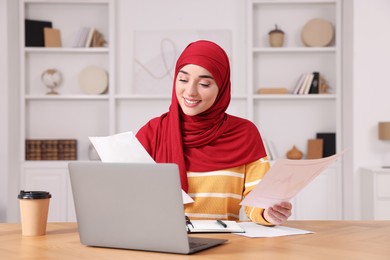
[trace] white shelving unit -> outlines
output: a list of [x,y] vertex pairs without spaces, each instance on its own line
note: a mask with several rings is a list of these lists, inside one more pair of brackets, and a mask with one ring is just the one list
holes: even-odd
[[[108,0],[20,0],[20,66],[20,135],[21,189],[48,189],[53,195],[48,221],[75,221],[73,202],[70,190],[66,161],[25,161],[25,139],[78,139],[78,160],[88,160],[89,136],[103,136],[131,130],[136,131],[151,118],[168,110],[171,97],[171,83],[157,85],[163,87],[154,93],[151,85],[148,93],[134,81],[136,68],[136,37],[159,31],[190,37],[187,32],[205,31],[231,32],[232,80],[234,86],[229,113],[250,119],[257,125],[264,139],[273,142],[281,158],[294,144],[305,153],[308,139],[315,138],[316,132],[336,132],[337,151],[341,151],[341,94],[341,0],[272,0],[249,0],[237,3],[231,0],[227,9],[232,17],[216,21],[211,30],[209,21],[199,21],[194,25],[197,14],[190,14],[179,25],[175,19],[167,19],[158,24],[150,23],[157,15],[146,13],[150,3]],[[322,174],[294,200],[294,219],[341,219],[341,166],[335,165]],[[332,89],[332,94],[300,95],[257,95],[256,90],[261,87],[280,87],[293,88],[300,75],[317,69],[327,80]],[[52,21],[54,27],[61,30],[63,48],[24,47],[24,18]],[[299,37],[301,29],[305,22],[314,17],[323,17],[335,25],[335,43],[328,47],[312,48],[303,46]],[[98,65],[109,73],[109,91],[101,95],[83,95],[78,84],[78,74],[87,65]],[[71,48],[72,41],[81,26],[96,27],[104,36],[109,44],[103,48]],[[40,78],[43,71],[50,68],[55,68],[62,72],[63,81],[57,90],[61,95],[47,96],[47,90]],[[273,29],[275,24],[286,33],[285,47],[273,48],[268,46],[268,32]],[[167,8],[161,15],[171,16],[171,10]],[[194,13],[205,9],[196,4]],[[246,26],[246,45],[242,40]],[[127,24],[115,24],[116,19]],[[220,6],[217,1],[210,6]]]
[[[20,65],[20,119],[21,132],[20,136],[21,174],[21,188],[28,190],[47,190],[51,192],[52,196],[49,214],[49,221],[75,221],[72,195],[68,178],[67,161],[25,161],[25,139],[78,139],[78,160],[88,160],[89,136],[94,135],[107,135],[114,132],[115,122],[114,104],[115,84],[115,31],[114,0],[20,0]],[[25,47],[25,19],[51,21],[53,28],[60,30],[62,46],[53,48],[47,47]],[[100,95],[94,95],[84,94],[79,86],[78,77],[81,70],[90,65],[101,66],[109,75],[108,92]],[[81,27],[93,27],[103,34],[107,43],[104,47],[84,48],[73,48],[72,44]],[[57,89],[58,95],[46,95],[48,90],[41,80],[41,74],[48,69],[56,69],[60,71],[62,76],[62,81]]]
[[[336,139],[337,151],[341,151],[342,135],[341,104],[341,3],[337,0],[273,0],[248,0],[247,5],[247,48],[248,66],[247,74],[248,82],[248,116],[258,127],[264,139],[273,144],[279,157],[285,157],[287,152],[295,145],[306,155],[308,139],[316,139],[316,133],[323,132],[331,132],[336,133]],[[341,168],[339,164],[327,170],[312,183],[304,192],[300,193],[294,201],[294,218],[299,219],[336,219],[341,218]],[[303,73],[310,73],[318,70],[331,88],[330,94],[318,94],[296,95],[292,94],[260,95],[255,92],[260,88],[283,87],[289,89],[291,93]],[[301,32],[304,25],[313,18],[322,18],[328,21],[334,26],[335,34],[334,41],[330,46],[322,47],[306,47],[301,40]],[[270,47],[268,33],[275,28],[275,23],[285,34],[284,47]]]

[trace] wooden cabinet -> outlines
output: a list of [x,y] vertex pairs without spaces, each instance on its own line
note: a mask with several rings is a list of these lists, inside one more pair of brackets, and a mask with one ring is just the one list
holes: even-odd
[[389,220],[390,218],[390,169],[386,168],[363,168],[361,171],[361,213],[362,219],[375,220]]

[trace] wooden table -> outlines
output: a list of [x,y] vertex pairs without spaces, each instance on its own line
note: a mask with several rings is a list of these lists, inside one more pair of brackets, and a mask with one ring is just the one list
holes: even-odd
[[275,260],[288,259],[312,260],[323,259],[362,259],[367,260],[390,259],[390,221],[288,221],[285,226],[314,231],[314,234],[269,238],[249,238],[232,234],[201,234],[197,235],[218,238],[225,238],[229,240],[226,244],[191,255],[182,255],[128,250],[88,247],[80,244],[76,223],[48,223],[47,235],[38,237],[22,237],[20,224],[0,224],[0,259],[134,259],[191,259],[195,258],[210,259],[222,259],[226,260],[235,259],[245,260],[250,259],[271,259]]

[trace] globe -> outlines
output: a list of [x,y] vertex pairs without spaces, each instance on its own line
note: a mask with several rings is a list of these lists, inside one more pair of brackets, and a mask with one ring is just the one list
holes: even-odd
[[59,93],[54,90],[56,89],[61,82],[62,79],[61,74],[58,70],[54,69],[48,69],[43,72],[41,77],[42,81],[47,88],[49,88],[49,92],[45,93],[51,95],[55,95]]

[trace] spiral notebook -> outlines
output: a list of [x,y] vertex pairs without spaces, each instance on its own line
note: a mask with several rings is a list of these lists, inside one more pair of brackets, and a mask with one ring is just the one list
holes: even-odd
[[235,221],[231,221],[225,220],[221,221],[213,220],[192,220],[191,223],[187,223],[187,228],[190,233],[243,233],[246,231]]

